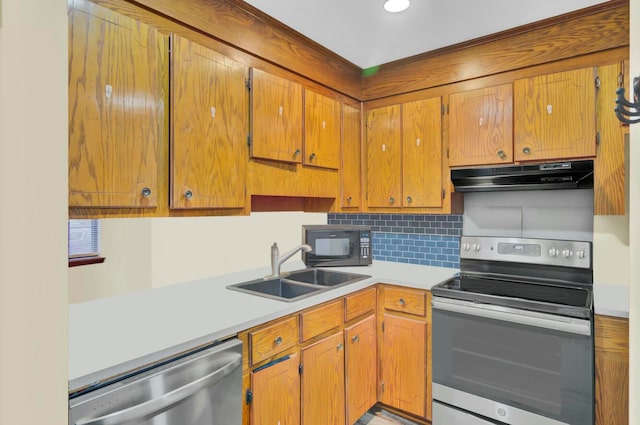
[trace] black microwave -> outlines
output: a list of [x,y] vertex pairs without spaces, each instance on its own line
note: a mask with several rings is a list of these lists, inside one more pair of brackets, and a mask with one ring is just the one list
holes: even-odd
[[365,226],[337,225],[302,225],[302,241],[312,247],[311,251],[301,253],[305,265],[312,267],[355,266],[363,266],[372,264],[372,255],[373,245],[371,229]]

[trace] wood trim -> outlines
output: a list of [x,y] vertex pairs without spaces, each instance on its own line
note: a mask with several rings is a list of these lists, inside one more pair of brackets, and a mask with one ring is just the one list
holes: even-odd
[[68,267],[73,267],[86,265],[93,264],[97,264],[104,263],[107,257],[95,256],[89,256],[87,257],[77,257],[68,259]]
[[362,80],[360,68],[244,2],[236,0],[186,0],[177,2],[173,0],[126,0],[130,3],[138,5],[221,40],[243,51],[333,89],[339,92],[356,98],[360,97]]
[[562,59],[578,57],[629,45],[629,7],[627,1],[617,1],[607,7],[588,8],[575,15],[570,14],[549,20],[536,23],[467,43],[413,57],[383,65],[371,76],[364,79],[363,86],[363,100],[368,101],[380,98],[492,75],[498,73],[549,63]]

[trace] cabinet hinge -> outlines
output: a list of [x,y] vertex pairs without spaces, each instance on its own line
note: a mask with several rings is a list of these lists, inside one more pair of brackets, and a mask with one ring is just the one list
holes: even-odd
[[247,137],[247,146],[250,147],[251,147],[251,137],[249,134]]
[[441,193],[442,199],[445,199],[446,193],[443,187],[441,190]]
[[446,156],[449,160],[450,157],[449,154],[449,150],[447,147],[446,152]]
[[443,102],[441,109],[442,111],[442,115],[444,115],[448,114],[449,110],[449,108],[448,104],[444,104]]
[[245,398],[246,404],[250,404],[252,402],[253,396],[251,389],[246,391],[246,396]]
[[299,366],[299,375],[302,375],[303,373],[303,366],[301,363]]
[[384,392],[385,390],[385,384],[383,381],[381,384],[381,391]]
[[597,132],[596,135],[596,146],[599,146],[601,142],[601,137],[600,132]]
[[385,322],[382,322],[381,327],[383,333],[385,330]]
[[595,81],[595,85],[596,89],[599,89],[601,84],[600,78],[597,76],[596,75]]
[[247,79],[246,81],[245,79],[245,86],[247,90],[251,90],[252,88],[252,84],[251,79]]
[[624,87],[624,76],[623,72],[620,72],[618,75],[618,86],[620,87]]

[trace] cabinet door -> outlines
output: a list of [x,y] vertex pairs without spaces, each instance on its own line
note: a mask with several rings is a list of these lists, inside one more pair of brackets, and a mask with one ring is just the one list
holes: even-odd
[[343,125],[342,144],[341,152],[342,158],[342,162],[340,167],[341,183],[341,208],[360,207],[362,194],[361,190],[361,115],[360,110],[343,104],[343,116],[342,121]]
[[340,103],[332,99],[309,90],[305,90],[305,117],[304,126],[305,130],[304,149],[304,164],[333,169],[338,169],[340,165]]
[[298,354],[292,354],[283,360],[263,368],[258,369],[251,373],[251,385],[253,397],[251,404],[251,423],[256,425],[265,424],[296,425],[300,423],[300,377],[298,369]]
[[425,417],[426,391],[426,344],[427,324],[422,321],[389,315],[385,315],[382,339],[380,368],[381,372],[381,402],[390,406],[421,417]]
[[513,161],[513,89],[511,84],[497,86],[457,93],[449,95],[449,166],[457,166],[508,163]]
[[596,390],[595,411],[595,425],[627,425],[629,421],[628,413],[629,397],[629,323],[626,319],[596,315],[594,326],[595,348],[595,386]]
[[377,370],[376,334],[376,326],[375,315],[369,317],[345,329],[345,344],[346,348],[345,355],[346,397],[347,424],[353,424],[377,402],[376,386]]
[[93,14],[72,8],[69,17],[69,207],[157,207],[159,146],[163,138],[168,44],[168,37],[161,34],[154,28],[130,18],[94,5],[91,10]]
[[292,81],[252,68],[250,72],[251,76],[250,108],[251,112],[251,156],[256,158],[271,159],[281,161],[298,163],[302,162],[302,120],[303,114],[302,91],[301,85]]
[[367,112],[366,140],[367,150],[367,203],[369,207],[398,207],[402,205],[401,198],[401,127],[400,104],[380,108],[372,109]]
[[245,169],[248,156],[246,143],[247,127],[247,110],[245,81],[247,74],[246,68],[231,60],[207,48],[182,37],[175,36],[172,52],[172,129],[171,152],[171,207],[176,208],[242,208],[245,203]]
[[551,74],[514,81],[514,155],[516,161],[545,160],[586,157],[593,157],[596,153],[595,107],[596,101],[594,68],[585,68],[576,70]]
[[301,381],[302,417],[302,425],[325,425],[329,424],[336,425],[345,425],[345,397],[343,332],[341,331],[318,342],[302,350],[302,364],[303,368]]
[[407,207],[440,207],[442,203],[442,149],[441,114],[442,105],[441,98],[428,99],[402,104],[402,159],[403,193],[402,206]]

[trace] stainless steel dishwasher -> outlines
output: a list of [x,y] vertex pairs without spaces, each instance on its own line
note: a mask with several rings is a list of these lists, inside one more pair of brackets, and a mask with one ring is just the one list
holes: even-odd
[[69,425],[240,425],[242,416],[242,343],[236,338],[217,345],[190,353],[89,392],[70,398],[69,405]]

